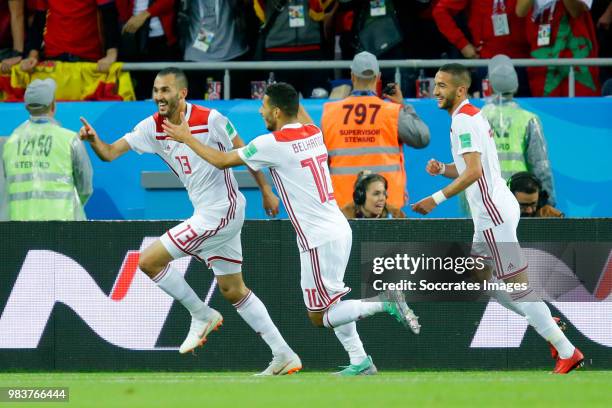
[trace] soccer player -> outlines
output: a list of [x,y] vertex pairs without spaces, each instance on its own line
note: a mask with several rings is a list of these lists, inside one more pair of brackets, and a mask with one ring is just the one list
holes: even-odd
[[450,133],[453,163],[448,164],[432,159],[426,164],[426,171],[432,176],[443,175],[454,180],[448,186],[411,206],[419,214],[427,214],[445,200],[465,190],[473,219],[475,230],[471,254],[488,259],[497,279],[510,283],[524,284],[527,289],[506,294],[496,293],[496,299],[507,308],[524,316],[537,332],[551,344],[553,355],[557,360],[553,373],[567,373],[582,364],[583,354],[571,344],[558,326],[548,307],[529,286],[526,262],[517,239],[516,230],[520,217],[520,209],[517,201],[502,178],[493,133],[487,121],[478,108],[470,104],[467,95],[471,80],[467,67],[455,63],[442,66],[436,74],[434,92],[439,108],[447,110],[452,118]]
[[[218,151],[227,151],[244,145],[231,122],[217,111],[185,102],[188,84],[184,72],[175,68],[167,68],[157,73],[153,88],[153,98],[159,111],[137,124],[135,129],[111,144],[103,142],[89,123],[82,117],[81,138],[89,141],[96,154],[104,161],[112,161],[131,149],[139,153],[154,153],[164,160],[185,186],[195,211],[192,217],[169,230],[140,254],[139,266],[158,286],[188,309],[192,317],[191,325],[187,337],[180,347],[180,353],[187,353],[204,344],[210,332],[220,326],[223,320],[221,314],[204,303],[170,262],[183,256],[192,256],[212,268],[223,296],[234,305],[238,313],[256,333],[260,334],[273,353],[273,361],[260,375],[290,374],[301,369],[301,361],[287,344],[272,321],[263,303],[244,283],[241,271],[242,258],[241,231],[244,219],[245,199],[238,189],[237,183],[231,170],[219,170],[203,160],[188,147],[171,139],[164,130],[164,124],[181,123],[202,143]],[[260,172],[254,175],[263,193],[264,204],[269,214],[277,214],[279,201]]]
[[304,110],[300,107],[298,94],[290,84],[278,83],[269,86],[266,90],[260,112],[270,133],[257,137],[245,147],[229,152],[220,151],[202,143],[196,138],[185,119],[178,125],[165,121],[162,128],[173,139],[183,142],[201,157],[220,169],[224,169],[245,164],[253,170],[269,167],[276,188],[279,193],[296,232],[301,262],[301,286],[309,318],[315,326],[334,329],[336,335],[350,356],[350,365],[338,374],[349,376],[375,374],[377,370],[370,356],[366,355],[354,323],[361,318],[385,311],[416,333],[420,330],[418,319],[407,305],[401,292],[388,292],[378,297],[362,300],[341,300],[350,290],[343,281],[352,243],[352,231],[335,200],[327,164],[328,156],[320,128],[310,124],[303,125],[298,119],[298,111],[303,122],[310,122]]

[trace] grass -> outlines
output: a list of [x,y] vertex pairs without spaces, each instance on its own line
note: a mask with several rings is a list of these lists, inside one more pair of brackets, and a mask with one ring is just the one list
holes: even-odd
[[[551,375],[543,371],[530,371],[448,372],[385,372],[375,376],[351,378],[338,378],[328,373],[305,372],[286,377],[264,378],[253,377],[251,373],[172,373],[162,372],[138,373],[0,373],[0,387],[30,387],[61,386],[70,388],[70,403],[50,406],[95,407],[181,407],[307,407],[312,408],[337,407],[375,407],[468,406],[509,407],[612,406],[612,394],[609,389],[612,379],[612,371],[577,371],[565,376]],[[0,408],[14,406],[22,408],[48,406],[40,403],[25,403],[13,404],[0,402]]]

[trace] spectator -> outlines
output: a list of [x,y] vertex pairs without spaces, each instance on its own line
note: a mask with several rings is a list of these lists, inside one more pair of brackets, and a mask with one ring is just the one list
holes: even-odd
[[610,78],[603,84],[602,89],[602,96],[607,97],[608,97],[612,96],[612,78]]
[[[178,37],[176,31],[176,0],[115,0],[119,16],[119,20],[122,25],[119,53],[119,59],[123,61],[138,62],[177,61],[182,59],[178,43]],[[155,77],[155,73],[151,71],[138,71],[131,73],[135,83],[135,92],[138,100],[151,98],[151,84]]]
[[[407,48],[408,58],[413,59],[448,59],[452,47],[444,35],[439,31],[433,16],[433,12],[439,0],[414,0],[399,3],[399,19],[405,35],[405,47]],[[420,38],[427,38],[427,41],[419,41]]]
[[361,171],[358,176],[354,188],[353,197],[353,201],[342,208],[342,211],[346,218],[350,219],[355,218],[406,218],[405,214],[399,209],[387,203],[387,181],[383,176],[366,171]]
[[[588,11],[593,0],[517,0],[516,13],[519,17],[526,17],[526,31],[532,57],[556,59],[561,58],[593,58],[598,56],[598,45],[593,22]],[[568,80],[570,67],[565,66],[528,67],[529,84],[533,96],[569,96]],[[600,96],[599,67],[574,66],[575,74],[575,96]]]
[[54,119],[56,109],[55,94],[56,84],[50,79],[32,81],[26,90],[24,99],[26,108],[30,114],[30,119],[17,128],[4,145],[2,162],[4,166],[8,203],[8,216],[10,220],[28,221],[37,220],[85,220],[83,206],[92,193],[92,167],[85,148],[75,132],[62,128]]
[[[185,61],[206,62],[238,61],[249,59],[250,38],[254,37],[257,27],[256,19],[251,0],[230,0],[226,1],[210,0],[192,0],[187,3],[187,8],[184,13],[186,21],[180,26],[183,46],[184,56]],[[192,71],[188,74],[190,86],[190,90],[197,98],[201,98],[206,92],[204,79],[211,77],[218,82],[223,80],[224,71]],[[231,97],[250,97],[249,75],[232,75]]]
[[[514,58],[529,58],[529,45],[525,36],[525,23],[523,18],[519,18],[514,12],[517,0],[439,0],[433,11],[433,16],[440,31],[461,53],[467,59],[489,58],[502,53]],[[452,17],[463,11],[467,13],[469,36],[462,32]],[[525,79],[518,82],[525,85],[519,90],[519,95],[529,96],[526,71],[519,69],[519,76]],[[483,69],[478,71],[477,78],[482,79],[486,74]],[[480,81],[476,81],[475,88],[479,89]]]
[[386,95],[392,102],[382,101],[374,92],[380,73],[376,56],[367,52],[361,52],[354,57],[351,65],[352,95],[340,101],[329,102],[324,105],[321,121],[324,138],[329,154],[329,164],[336,201],[341,208],[351,201],[354,185],[359,171],[368,170],[382,175],[389,181],[389,204],[401,208],[406,203],[406,178],[402,143],[417,148],[423,148],[429,144],[430,135],[428,127],[417,115],[411,105],[403,105],[402,93],[396,83],[389,87]]
[[[591,15],[596,28],[597,37],[599,46],[599,58],[612,58],[612,1],[608,0],[594,0],[591,11]],[[602,66],[600,69],[600,83],[604,84],[609,78],[612,78],[612,68],[609,66]]]
[[[264,51],[260,52],[264,60],[273,61],[312,60],[324,60],[324,40],[322,32],[322,23],[326,16],[326,8],[332,8],[335,0],[253,0],[256,14],[263,26],[257,48]],[[276,73],[276,80],[294,84],[299,93],[307,97],[311,95],[313,89],[319,87],[327,87],[328,79],[322,70],[311,70],[289,71],[284,70]]]
[[551,205],[555,205],[555,198],[553,178],[547,152],[547,148],[541,123],[538,116],[522,108],[513,100],[513,96],[518,88],[518,79],[511,60],[506,55],[498,55],[489,61],[488,72],[490,84],[495,95],[485,105],[482,110],[495,134],[495,139],[503,178],[507,180],[511,175],[519,172],[528,171],[532,173],[541,181],[544,188],[550,195],[549,200]]
[[144,62],[149,61],[176,61],[181,59],[178,44],[178,39],[176,31],[176,0],[158,0],[154,1],[144,0],[115,0],[122,28],[121,48],[120,56],[122,61]]
[[25,16],[24,18],[25,6],[25,0],[10,0],[0,2],[0,72],[4,74],[10,73],[11,67],[21,61],[24,48],[25,24]]
[[[436,40],[441,38],[434,24],[433,31],[426,28],[432,28],[419,23],[420,19],[419,13],[423,11],[426,6],[421,2],[414,0],[380,0],[376,1],[362,0],[353,0],[349,3],[353,9],[352,42],[354,50],[349,60],[358,52],[367,51],[375,55],[380,60],[400,60],[410,58],[423,58],[415,55],[414,51],[418,48],[417,39],[421,36],[428,38],[427,47],[429,51],[428,55],[436,55],[437,44]],[[401,68],[402,84],[402,93],[411,97],[416,97],[414,84],[418,74],[419,70],[412,68]],[[381,69],[381,78],[384,83],[393,82],[396,72],[395,68]],[[423,30],[417,33],[419,29]]]
[[[38,0],[36,4],[34,19],[29,32],[26,50],[28,57],[21,62],[21,69],[30,73],[42,58],[41,49],[44,40],[44,59],[69,62],[86,61],[92,61],[97,62],[99,72],[108,72],[111,65],[117,61],[119,40],[118,16],[114,0]],[[101,25],[99,24],[98,13],[100,14]]]
[[508,181],[508,186],[516,198],[519,204],[521,212],[521,217],[564,217],[564,214],[552,206],[548,201],[548,193],[543,189],[541,184],[537,177],[528,172],[520,172],[513,175]]

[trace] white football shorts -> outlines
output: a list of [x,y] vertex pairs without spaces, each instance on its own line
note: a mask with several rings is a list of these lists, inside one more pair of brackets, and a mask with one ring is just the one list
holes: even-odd
[[494,270],[494,276],[499,279],[506,279],[516,275],[527,269],[527,263],[517,238],[516,230],[520,216],[509,217],[505,216],[503,223],[488,229],[474,232],[471,255],[485,258]]
[[300,253],[301,267],[301,285],[305,305],[308,310],[314,312],[324,311],[352,290],[344,285],[344,277],[350,254],[352,243],[352,233],[343,237],[326,243],[310,250]]
[[160,237],[161,242],[174,259],[186,256],[192,256],[205,264],[212,269],[215,275],[227,275],[241,272],[242,264],[241,230],[244,222],[244,207],[236,209],[234,219],[223,218],[219,220],[208,220],[197,214],[172,228]]

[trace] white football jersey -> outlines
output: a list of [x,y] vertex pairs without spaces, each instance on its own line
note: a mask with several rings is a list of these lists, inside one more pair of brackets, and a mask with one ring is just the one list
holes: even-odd
[[[480,231],[488,229],[503,223],[505,218],[515,215],[514,207],[519,205],[501,176],[500,166],[493,133],[488,122],[479,109],[465,100],[455,111],[452,115],[451,130],[450,134],[453,160],[459,175],[465,171],[466,165],[462,155],[469,152],[480,152],[483,176],[466,189],[466,195],[476,230]],[[509,207],[513,211],[506,211]]]
[[327,242],[341,238],[351,233],[350,227],[335,201],[328,165],[328,154],[320,129],[314,125],[288,124],[278,131],[257,137],[246,146],[238,150],[238,154],[249,167],[254,170],[269,167],[275,185],[296,232],[298,245],[302,252],[315,248]]
[[[214,222],[222,218],[233,219],[237,208],[245,205],[245,200],[239,189],[231,169],[219,170],[200,157],[190,148],[184,144],[171,140],[162,129],[163,117],[156,113],[137,124],[132,132],[126,134],[124,138],[133,150],[140,154],[145,153],[153,153],[162,158],[183,184],[187,190],[190,200],[194,207],[194,211],[205,219]],[[233,147],[232,139],[237,135],[235,129],[229,120],[217,111],[187,103],[186,117],[192,134],[202,143],[208,146],[221,151],[230,151]]]

